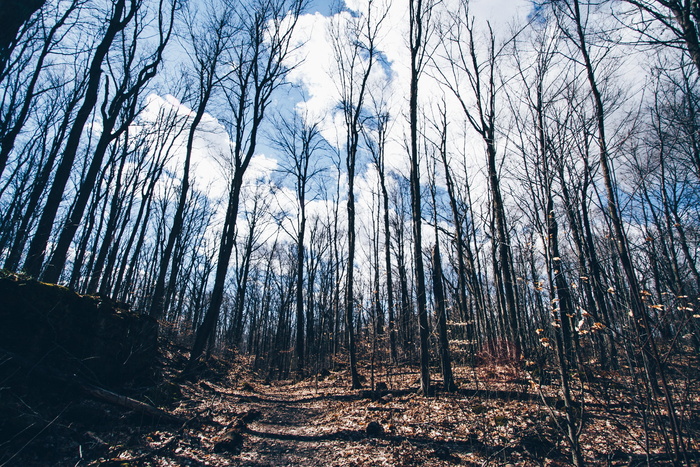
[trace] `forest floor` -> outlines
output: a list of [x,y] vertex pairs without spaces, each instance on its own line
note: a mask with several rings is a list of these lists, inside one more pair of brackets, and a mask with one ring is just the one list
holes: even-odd
[[[472,368],[456,367],[456,378],[460,388],[455,394],[438,391],[431,398],[417,395],[417,373],[407,368],[378,372],[374,380],[386,383],[386,391],[349,390],[347,374],[338,371],[300,381],[264,381],[246,370],[245,364],[217,360],[194,381],[180,382],[174,377],[184,361],[184,353],[172,347],[162,353],[169,364],[157,389],[142,390],[139,399],[159,407],[178,419],[164,420],[136,411],[67,393],[44,398],[38,392],[22,395],[2,387],[0,397],[18,402],[14,414],[23,429],[7,439],[0,438],[0,466],[327,466],[333,466],[570,465],[570,456],[563,429],[564,417],[555,386],[536,384],[527,373],[503,364]],[[581,445],[587,462],[596,465],[646,465],[645,448],[652,465],[663,465],[666,460],[655,430],[644,431],[639,405],[635,406],[623,385],[616,383],[616,374],[599,375],[594,385],[588,382],[578,384],[586,389]],[[695,364],[691,376],[687,370],[676,381],[683,399],[682,421],[690,464],[696,466],[700,447],[700,382]]]

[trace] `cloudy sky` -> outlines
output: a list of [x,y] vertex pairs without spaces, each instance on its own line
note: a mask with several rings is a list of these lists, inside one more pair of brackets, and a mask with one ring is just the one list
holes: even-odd
[[[367,14],[368,2],[364,0],[347,0],[344,11],[334,14],[329,2],[319,0],[310,7],[310,12],[302,17],[299,24],[297,39],[302,45],[290,61],[298,64],[289,77],[290,81],[301,88],[306,96],[304,100],[297,100],[298,109],[310,118],[323,120],[324,136],[331,142],[342,141],[342,121],[336,108],[339,98],[337,79],[334,72],[337,68],[329,33],[330,24],[337,23],[342,31],[342,22],[351,20],[351,16]],[[375,0],[375,9],[380,9],[387,5],[389,14],[381,30],[378,47],[384,61],[382,67],[374,66],[374,93],[382,89],[393,120],[393,134],[390,138],[389,165],[399,172],[406,162],[402,142],[405,131],[410,59],[407,42],[408,30],[406,1]],[[474,17],[478,28],[485,32],[487,22],[492,26],[498,40],[503,40],[511,34],[516,24],[524,24],[532,8],[531,2],[523,0],[472,0],[470,4],[470,15]],[[420,97],[424,104],[442,96],[445,90],[432,84],[429,71],[421,79]],[[447,0],[439,7],[444,10],[456,10],[456,0]],[[437,40],[435,33],[432,39]]]
[[[282,89],[268,112],[268,117],[278,112],[287,113],[294,109],[311,120],[321,122],[322,134],[338,150],[342,151],[344,125],[338,108],[339,96],[337,81],[337,66],[329,31],[333,23],[341,32],[346,22],[357,16],[367,14],[368,2],[364,0],[349,0],[340,8],[325,0],[316,0],[299,20],[296,38],[298,48],[288,63],[295,66],[288,79],[292,85]],[[382,66],[374,66],[372,93],[383,95],[393,122],[387,150],[387,165],[391,169],[408,176],[408,157],[404,143],[407,130],[406,110],[409,85],[409,67],[407,1],[375,0],[375,8],[388,8],[389,13],[382,27],[378,47],[382,57]],[[524,24],[531,10],[531,2],[523,0],[471,0],[470,15],[474,17],[478,29],[485,33],[487,21],[491,26],[498,40],[505,40],[518,24]],[[227,188],[223,171],[214,154],[224,152],[227,143],[225,133],[211,130],[218,124],[213,117],[203,123],[208,126],[198,144],[199,157],[196,166],[197,186],[210,187],[212,198],[223,198]],[[368,158],[361,155],[358,160],[356,185],[358,219],[372,219],[370,214],[377,186],[377,175]],[[246,175],[247,181],[254,182],[267,177],[279,180],[277,153],[264,137],[258,143],[258,152]],[[423,106],[443,96],[444,88],[435,86],[429,71],[421,77],[420,96]],[[296,202],[292,187],[284,185],[277,189],[276,205],[271,208],[294,215]],[[309,211],[319,213],[329,210],[329,200],[320,197],[309,204]],[[329,192],[334,191],[336,171],[331,159],[324,162],[328,169]],[[457,0],[445,0],[440,7],[443,11],[456,11]],[[461,110],[453,106],[452,111],[456,120],[464,120]],[[341,165],[341,185],[347,181]],[[341,186],[341,200],[347,190]],[[427,226],[426,235],[432,235]],[[246,220],[240,219],[242,227]],[[477,137],[474,144],[480,145]]]

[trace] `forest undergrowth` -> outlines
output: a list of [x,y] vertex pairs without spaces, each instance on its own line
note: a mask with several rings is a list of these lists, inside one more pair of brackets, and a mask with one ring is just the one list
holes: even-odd
[[[337,369],[299,380],[270,381],[250,371],[251,363],[238,356],[211,358],[195,379],[183,380],[178,376],[188,357],[184,348],[162,342],[160,354],[161,375],[156,386],[123,388],[124,393],[171,416],[167,419],[146,412],[85,397],[65,385],[37,381],[35,376],[27,375],[25,386],[2,387],[2,402],[6,415],[0,447],[0,466],[273,466],[284,465],[325,466],[570,465],[570,455],[564,429],[564,413],[553,369],[494,361],[475,366],[455,366],[458,391],[447,393],[437,384],[430,398],[419,395],[418,368],[405,365],[374,368],[374,381],[362,378],[365,389],[349,390],[350,375],[339,361]],[[581,418],[580,444],[586,462],[592,465],[673,465],[663,438],[654,428],[653,411],[637,402],[633,382],[622,367],[615,371],[591,371],[573,375],[578,414]],[[681,362],[667,362],[666,369],[677,399],[689,466],[700,461],[700,373],[697,359]],[[372,375],[371,368],[361,368],[361,375]]]

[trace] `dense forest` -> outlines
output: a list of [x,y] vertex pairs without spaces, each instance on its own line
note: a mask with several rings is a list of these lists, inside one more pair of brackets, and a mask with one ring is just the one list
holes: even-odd
[[0,15],[0,265],[7,271],[63,286],[82,295],[108,297],[158,321],[160,338],[188,350],[180,372],[192,382],[213,357],[236,354],[262,380],[298,380],[343,370],[342,387],[375,391],[386,369],[414,368],[421,396],[453,391],[476,381],[477,368],[507,366],[527,382],[554,387],[569,463],[584,465],[587,454],[579,441],[588,423],[583,409],[596,377],[622,392],[646,434],[641,449],[687,465],[697,460],[700,401],[696,371],[700,348],[700,5],[694,0],[568,0],[493,2],[458,0],[367,0],[321,8],[302,0],[1,0]]

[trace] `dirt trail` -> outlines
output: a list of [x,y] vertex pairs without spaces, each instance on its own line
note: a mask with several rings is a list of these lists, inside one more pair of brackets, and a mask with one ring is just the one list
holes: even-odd
[[376,440],[370,439],[365,435],[364,426],[357,426],[355,430],[343,429],[339,430],[324,423],[326,417],[340,409],[339,402],[329,395],[317,392],[310,388],[301,388],[295,387],[293,391],[287,386],[265,388],[248,398],[248,407],[261,413],[260,418],[249,423],[245,431],[246,438],[240,458],[241,465],[258,466],[316,466],[351,465],[353,460],[338,457],[344,452],[354,449],[360,451],[365,450],[368,444],[376,444]]
[[[244,438],[242,449],[235,457],[230,457],[231,465],[256,466],[322,466],[326,467],[365,466],[426,466],[471,465],[455,455],[456,451],[469,452],[476,446],[470,441],[445,438],[423,429],[427,421],[408,421],[404,416],[408,411],[406,401],[417,401],[419,405],[414,410],[430,416],[424,400],[412,394],[394,398],[390,395],[374,401],[365,397],[359,392],[349,392],[325,381],[320,387],[312,383],[306,383],[272,386],[257,385],[254,391],[231,391],[228,399],[236,405],[239,418],[246,418],[245,414],[256,413],[254,420],[247,421],[241,431]],[[367,434],[367,425],[373,422],[381,432]]]

